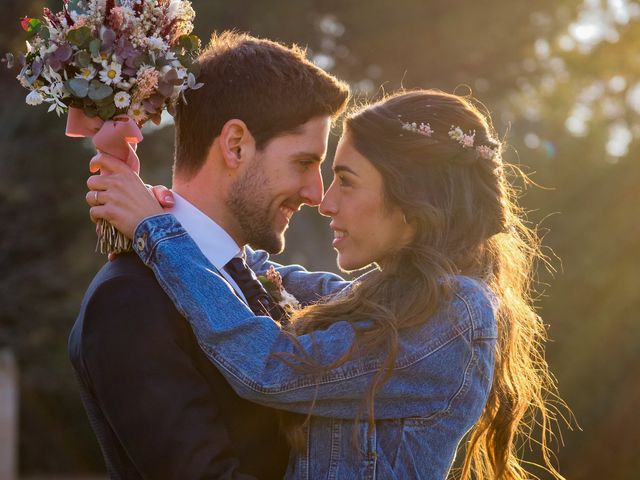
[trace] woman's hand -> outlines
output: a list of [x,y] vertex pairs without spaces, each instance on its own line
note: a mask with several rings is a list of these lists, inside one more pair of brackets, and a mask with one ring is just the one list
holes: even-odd
[[151,187],[151,190],[157,200],[163,208],[172,208],[175,204],[172,191],[166,187],[162,185],[158,185]]
[[[90,161],[90,168],[92,172],[102,171],[103,175],[94,175],[88,179],[87,185],[90,190],[86,196],[87,203],[91,206],[90,213],[91,219],[96,222],[100,219],[107,220],[128,238],[132,238],[136,227],[144,218],[157,214],[163,213],[163,209],[152,192],[150,192],[137,174],[121,160],[103,153],[99,153]],[[163,198],[167,195],[164,191]]]

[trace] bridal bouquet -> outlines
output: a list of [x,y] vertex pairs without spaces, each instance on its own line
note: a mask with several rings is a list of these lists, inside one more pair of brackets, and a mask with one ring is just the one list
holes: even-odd
[[[165,108],[172,114],[177,102],[184,99],[183,92],[188,89],[198,89],[203,85],[197,82],[200,39],[192,33],[195,14],[190,2],[186,0],[63,0],[63,10],[55,14],[45,7],[42,20],[25,17],[20,21],[28,37],[26,53],[20,56],[21,70],[17,78],[30,92],[25,99],[28,105],[49,104],[49,112],[68,113],[66,134],[73,137],[92,137],[97,149],[121,159],[138,171],[139,162],[134,150],[142,138],[140,128],[148,119],[158,124]],[[130,241],[106,222],[98,224],[98,248],[103,253],[117,253],[130,250]]]

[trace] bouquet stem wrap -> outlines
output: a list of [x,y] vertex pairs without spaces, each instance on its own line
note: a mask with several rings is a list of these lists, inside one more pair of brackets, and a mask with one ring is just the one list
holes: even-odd
[[[140,169],[140,163],[136,153],[137,144],[143,140],[142,134],[136,123],[129,117],[125,115],[115,117],[111,120],[105,122],[98,117],[90,118],[80,108],[69,108],[66,130],[66,135],[70,137],[84,137],[91,138],[96,149],[101,152],[122,160],[138,174]],[[98,240],[96,250],[103,254],[118,253],[126,252],[131,250],[131,241],[106,220],[99,220],[97,228]],[[100,175],[107,175],[110,173],[101,171]]]

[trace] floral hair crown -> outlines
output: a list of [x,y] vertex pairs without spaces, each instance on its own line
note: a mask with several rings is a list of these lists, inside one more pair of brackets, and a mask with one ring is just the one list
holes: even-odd
[[[491,160],[496,156],[498,152],[497,148],[493,148],[486,145],[479,145],[474,147],[475,139],[475,130],[466,133],[458,126],[452,125],[448,133],[449,138],[455,141],[461,145],[463,149],[469,149],[474,148],[476,153],[479,157],[487,160]],[[401,122],[402,129],[421,135],[428,137],[432,137],[434,131],[429,123]]]

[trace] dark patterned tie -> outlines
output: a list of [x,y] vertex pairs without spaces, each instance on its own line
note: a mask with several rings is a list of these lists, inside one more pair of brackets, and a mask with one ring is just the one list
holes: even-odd
[[284,310],[274,302],[254,273],[248,266],[242,257],[235,257],[224,266],[225,271],[232,277],[239,287],[246,298],[250,309],[257,315],[266,315],[281,323],[286,322],[286,316]]

